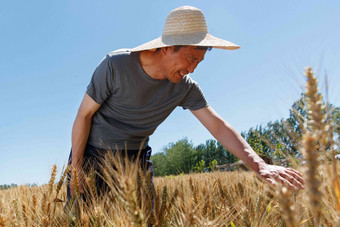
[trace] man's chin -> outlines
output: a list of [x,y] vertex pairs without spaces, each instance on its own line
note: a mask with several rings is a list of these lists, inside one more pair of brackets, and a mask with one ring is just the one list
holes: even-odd
[[175,76],[170,79],[167,79],[171,82],[174,83],[178,83],[182,80],[184,76],[179,75],[181,74],[176,74]]
[[172,80],[168,80],[172,83],[178,84],[181,80],[175,80],[177,81]]

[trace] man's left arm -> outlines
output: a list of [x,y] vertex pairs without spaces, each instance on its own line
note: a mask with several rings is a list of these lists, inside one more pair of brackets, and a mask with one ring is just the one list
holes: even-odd
[[304,189],[303,184],[304,182],[301,174],[297,171],[293,169],[280,166],[266,164],[256,153],[238,132],[228,123],[224,120],[214,111],[212,107],[208,106],[198,110],[191,111],[193,114],[208,130],[225,148],[247,164],[258,176],[273,185],[276,185],[278,181],[283,184],[288,186],[293,189],[298,189],[296,188]]

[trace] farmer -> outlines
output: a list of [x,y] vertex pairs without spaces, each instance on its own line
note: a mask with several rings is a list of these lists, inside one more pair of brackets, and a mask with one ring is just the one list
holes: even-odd
[[[240,48],[236,44],[215,37],[209,34],[203,13],[199,9],[189,6],[182,6],[171,11],[166,20],[162,36],[156,39],[132,49],[126,50],[119,50],[109,53],[101,62],[94,72],[77,114],[72,131],[72,147],[70,158],[73,167],[80,173],[85,160],[91,164],[96,165],[97,157],[106,151],[118,152],[127,150],[128,156],[136,156],[142,143],[141,158],[148,168],[152,168],[150,160],[151,149],[148,145],[149,137],[178,105],[190,111],[224,147],[246,163],[258,176],[271,184],[283,183],[294,189],[303,188],[303,180],[300,173],[290,168],[266,164],[253,150],[241,136],[226,121],[221,118],[207,102],[199,86],[188,74],[193,73],[197,66],[204,58],[206,51],[215,48],[234,50]],[[68,198],[73,192],[73,187],[68,184]],[[101,187],[103,182],[97,182],[97,187]],[[80,191],[83,192],[82,183],[80,183]]]

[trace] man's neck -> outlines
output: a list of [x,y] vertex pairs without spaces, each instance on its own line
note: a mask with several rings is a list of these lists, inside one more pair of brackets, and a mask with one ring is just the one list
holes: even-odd
[[161,58],[162,60],[162,55],[160,51],[141,51],[140,54],[140,62],[141,66],[146,74],[150,76],[151,78],[156,79],[161,79],[159,80],[165,79],[163,75],[164,72],[163,71],[162,63]]

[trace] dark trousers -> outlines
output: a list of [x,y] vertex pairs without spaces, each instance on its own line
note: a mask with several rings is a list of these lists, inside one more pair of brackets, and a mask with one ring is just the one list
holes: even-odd
[[[153,181],[153,168],[152,163],[150,160],[152,149],[148,146],[140,151],[138,150],[127,150],[122,151],[118,150],[114,151],[113,150],[101,149],[93,146],[87,143],[84,153],[83,162],[83,169],[85,174],[89,174],[89,170],[93,170],[95,174],[95,184],[97,191],[97,196],[102,196],[108,188],[105,182],[102,177],[103,176],[102,171],[102,163],[103,159],[108,152],[112,152],[112,154],[116,154],[116,152],[119,152],[121,157],[125,158],[126,154],[130,160],[135,161],[139,157],[140,166],[144,172],[150,171],[151,176],[150,183],[151,183],[150,187],[152,187]],[[67,200],[71,199],[70,184],[70,174],[69,172],[67,183]],[[69,160],[69,164],[72,165],[72,148],[71,150]],[[82,196],[85,201],[91,198],[87,198],[87,196]]]

